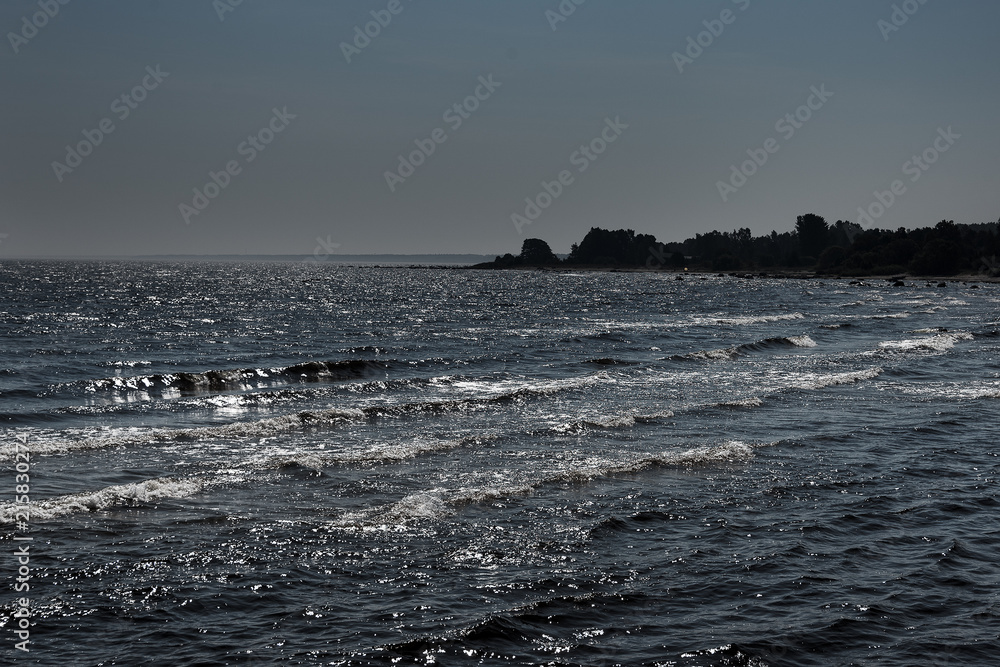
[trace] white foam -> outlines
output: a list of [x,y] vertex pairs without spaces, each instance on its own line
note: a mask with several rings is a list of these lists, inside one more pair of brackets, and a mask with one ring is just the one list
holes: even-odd
[[750,397],[748,398],[719,403],[718,405],[725,407],[752,408],[755,407],[759,407],[763,405],[763,400],[758,397]]
[[733,347],[729,348],[692,352],[682,356],[689,359],[711,361],[718,360],[726,360],[734,358],[738,353],[738,348]]
[[842,385],[855,383],[876,378],[883,372],[883,368],[878,367],[857,371],[826,375],[818,374],[801,376],[799,381],[789,385],[793,388],[809,390],[821,389],[826,387]]
[[[69,514],[98,511],[114,506],[147,503],[164,498],[183,498],[199,493],[205,488],[206,481],[203,477],[181,479],[173,478],[158,478],[141,482],[107,487],[96,491],[79,493],[41,500],[34,500],[30,506],[30,518],[32,522],[45,521]],[[8,503],[0,505],[0,524],[16,522],[17,505]]]
[[636,415],[634,420],[641,421],[649,421],[659,419],[673,418],[675,413],[671,410],[664,410],[645,415]]
[[797,312],[788,314],[765,315],[730,317],[717,317],[709,316],[695,317],[690,322],[695,325],[735,325],[739,326],[804,319],[806,317],[801,313]]
[[585,483],[608,475],[633,473],[657,466],[685,466],[747,459],[753,455],[753,447],[743,442],[733,440],[714,446],[710,446],[643,456],[624,461],[596,460],[574,467],[551,472],[533,481],[451,490],[436,488],[409,495],[395,503],[347,513],[330,522],[330,528],[390,529],[404,526],[411,521],[439,519],[451,515],[460,506],[489,502],[493,500],[532,493],[545,485],[557,483]]
[[634,414],[630,413],[618,415],[607,415],[587,417],[552,427],[553,432],[564,434],[573,434],[582,432],[590,428],[604,429],[627,428],[634,426],[637,422],[652,421],[659,419],[674,417],[674,411],[664,410],[648,414]]
[[387,528],[404,525],[413,520],[429,520],[441,518],[453,512],[442,496],[442,491],[438,489],[408,495],[398,502],[383,506],[346,513],[329,523],[332,528]]
[[900,340],[896,341],[886,341],[879,343],[879,348],[887,350],[906,351],[927,350],[941,352],[949,350],[960,340],[972,340],[974,336],[965,332],[941,334],[925,338]]
[[787,337],[785,340],[798,347],[810,348],[818,346],[817,344],[812,338],[807,335],[797,336]]
[[346,464],[370,462],[391,462],[407,460],[423,454],[446,451],[493,440],[497,437],[493,435],[485,435],[451,440],[432,441],[418,440],[408,443],[381,445],[362,451],[354,451],[331,455],[327,460],[335,463]]
[[[57,455],[76,451],[102,449],[111,447],[144,445],[156,442],[184,439],[200,440],[208,438],[234,438],[259,437],[321,425],[330,425],[363,420],[366,414],[358,409],[330,409],[326,410],[302,412],[254,421],[232,423],[224,425],[185,429],[166,429],[132,430],[106,437],[64,441],[38,442],[31,445],[31,452],[36,455]],[[14,445],[0,445],[0,460],[13,458]]]
[[965,384],[955,383],[933,382],[931,383],[898,383],[891,385],[890,389],[907,394],[938,400],[971,400],[994,399],[1000,398],[1000,383],[977,382]]

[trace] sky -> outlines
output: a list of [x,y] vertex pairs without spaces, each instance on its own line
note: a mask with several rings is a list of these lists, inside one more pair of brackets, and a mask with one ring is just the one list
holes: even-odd
[[1000,147],[997,30],[1000,4],[993,0],[76,0],[5,0],[0,5],[0,119],[0,257],[214,254],[518,253],[524,238],[540,237],[562,254],[595,226],[654,234],[660,241],[679,241],[698,233],[749,227],[755,235],[792,230],[796,216],[811,213],[883,228],[922,227],[947,219],[969,224],[999,219]]

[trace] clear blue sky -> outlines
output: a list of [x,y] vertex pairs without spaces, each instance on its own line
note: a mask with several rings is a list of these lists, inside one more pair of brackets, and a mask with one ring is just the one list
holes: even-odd
[[[791,229],[799,213],[853,220],[897,179],[906,189],[877,222],[882,228],[925,226],[946,218],[962,222],[992,221],[1000,217],[997,46],[1000,4],[989,0],[712,0],[587,0],[563,21],[554,22],[560,0],[400,0],[401,11],[348,63],[342,49],[390,0],[246,0],[220,15],[231,0],[73,0],[28,29],[39,0],[5,0],[1,6],[0,96],[0,256],[200,253],[310,254],[321,237],[339,245],[338,253],[517,253],[524,237],[541,237],[563,253],[592,226],[627,227],[671,241],[714,229],[751,228],[755,234]],[[718,184],[771,137],[778,150],[724,202]],[[392,191],[385,175],[439,127],[447,139]],[[572,179],[547,209],[519,232],[511,219],[566,169]],[[904,163],[933,146],[940,127],[961,136],[914,182]],[[832,93],[791,136],[775,122],[807,103],[812,86]],[[195,193],[232,161],[235,172],[203,210],[186,218],[180,204],[195,208]],[[70,172],[65,149],[95,137],[103,121],[115,127]],[[597,139],[614,118],[629,127],[604,132],[615,139],[594,161],[573,152]],[[458,128],[442,114],[478,90],[481,96]],[[674,56],[710,27],[721,35],[702,34],[703,52],[679,70]],[[281,129],[261,151],[241,143],[269,126]],[[890,33],[893,5],[917,10]],[[142,101],[120,99],[146,80]],[[491,76],[500,85],[491,92],[478,81]],[[730,23],[711,23],[728,9]],[[296,116],[274,118],[274,108]]]

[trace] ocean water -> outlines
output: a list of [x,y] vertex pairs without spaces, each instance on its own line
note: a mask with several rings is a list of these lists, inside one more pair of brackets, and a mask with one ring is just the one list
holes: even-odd
[[[0,264],[0,533],[4,541],[0,629],[4,664],[71,665],[977,665],[1000,664],[1000,499],[997,491],[1000,390],[1000,287],[989,285],[783,280],[620,273],[546,273],[278,264],[6,262]],[[19,525],[14,498],[17,450],[30,453],[30,519]],[[30,652],[15,650],[18,598],[30,597]],[[30,591],[15,593],[17,546],[30,544]]]

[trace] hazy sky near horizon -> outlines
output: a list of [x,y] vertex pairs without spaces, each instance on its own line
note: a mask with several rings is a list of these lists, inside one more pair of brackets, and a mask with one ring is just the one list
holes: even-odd
[[[564,253],[593,226],[631,228],[671,242],[705,231],[748,227],[756,234],[789,230],[800,213],[857,221],[860,207],[879,213],[875,192],[898,190],[874,225],[889,228],[932,225],[943,218],[972,223],[997,220],[1000,135],[997,125],[1000,4],[992,0],[584,0],[400,0],[392,15],[389,0],[82,0],[7,0],[0,5],[1,49],[0,256],[168,254],[312,254],[321,238],[336,253],[517,253],[525,237],[540,237]],[[399,159],[421,149],[431,155],[417,154],[412,172]],[[526,198],[548,207],[532,210]]]

